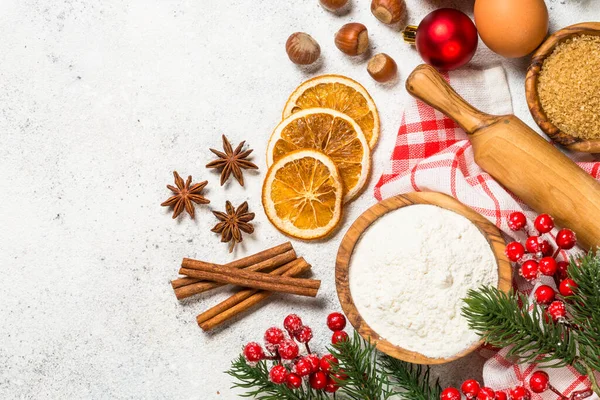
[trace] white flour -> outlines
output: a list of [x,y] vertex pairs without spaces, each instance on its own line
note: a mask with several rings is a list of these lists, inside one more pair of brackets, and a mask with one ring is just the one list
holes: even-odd
[[476,289],[483,285],[496,285],[498,280],[497,265],[492,251],[485,238],[474,224],[459,214],[432,205],[413,205],[393,211],[382,217],[365,232],[355,247],[350,266],[350,287],[353,299],[362,317],[378,334],[392,343],[432,358],[444,358],[452,356],[467,348],[479,339],[477,335],[468,329],[467,321],[461,316],[462,299],[470,288]]

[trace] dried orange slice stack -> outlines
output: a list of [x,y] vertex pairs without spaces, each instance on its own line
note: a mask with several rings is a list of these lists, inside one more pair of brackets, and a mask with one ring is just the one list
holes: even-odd
[[379,119],[376,106],[370,96],[362,86],[349,78],[337,75],[324,75],[305,82],[298,87],[289,98],[283,114],[284,118],[273,131],[267,147],[267,165],[269,169],[263,186],[262,201],[268,218],[279,230],[291,236],[303,239],[316,239],[328,235],[337,225],[341,219],[342,205],[354,199],[366,185],[370,170],[371,156],[370,151],[377,141],[379,134]]

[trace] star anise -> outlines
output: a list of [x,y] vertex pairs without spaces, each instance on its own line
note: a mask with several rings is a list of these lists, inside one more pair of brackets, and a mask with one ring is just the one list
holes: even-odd
[[195,215],[195,210],[192,202],[199,204],[207,204],[211,202],[200,194],[207,184],[208,181],[192,184],[192,176],[188,176],[187,180],[185,183],[176,171],[173,172],[176,187],[169,185],[166,186],[175,194],[160,205],[163,206],[174,206],[173,220],[185,209],[192,219]]
[[213,211],[213,213],[220,222],[210,231],[221,234],[221,242],[230,242],[230,247],[229,252],[232,252],[235,245],[243,241],[242,232],[250,234],[254,233],[254,228],[249,222],[254,219],[255,215],[256,214],[248,212],[248,203],[244,201],[236,210],[232,205],[230,201],[226,201],[226,212]]
[[244,183],[242,169],[259,169],[256,165],[248,160],[247,157],[254,151],[250,149],[242,151],[245,141],[243,141],[233,150],[232,146],[224,134],[222,137],[223,143],[224,153],[220,151],[211,148],[210,151],[219,157],[218,159],[211,162],[206,165],[207,168],[222,168],[220,181],[221,187],[228,179],[232,173],[242,187]]

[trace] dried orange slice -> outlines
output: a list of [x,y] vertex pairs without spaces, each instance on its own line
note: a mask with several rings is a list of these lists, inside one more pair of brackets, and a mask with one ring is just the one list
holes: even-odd
[[342,198],[343,188],[337,168],[332,160],[323,153],[313,150],[299,150],[288,154],[273,164],[268,172],[263,185],[262,200],[266,215],[273,225],[286,234],[301,239],[316,239],[328,235],[338,224],[341,218]]
[[314,108],[297,112],[282,121],[275,129],[269,141],[267,148],[267,166],[271,165],[290,152],[301,149],[314,149],[322,152],[332,159],[339,171],[344,189],[344,202],[348,202],[355,197],[366,184],[370,169],[370,152],[368,144],[362,131],[356,122],[344,114],[334,110],[325,108]]
[[376,145],[379,136],[380,124],[377,107],[369,94],[361,84],[347,77],[339,75],[322,75],[303,82],[290,96],[283,111],[283,118],[287,118],[291,114],[304,109],[318,107],[330,108],[343,113],[354,119],[361,128],[368,142],[371,149]]

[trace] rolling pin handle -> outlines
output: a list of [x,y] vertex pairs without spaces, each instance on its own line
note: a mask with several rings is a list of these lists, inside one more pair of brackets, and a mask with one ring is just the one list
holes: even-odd
[[497,118],[479,111],[468,103],[453,90],[436,69],[429,65],[424,64],[419,66],[411,73],[406,82],[406,88],[409,93],[415,97],[423,101],[456,121],[467,133],[472,134],[480,128],[487,125],[493,119]]

